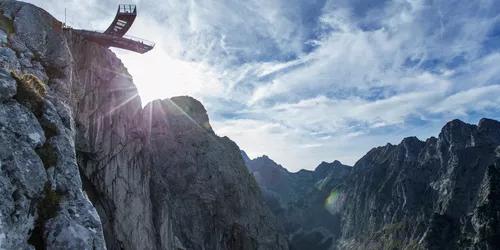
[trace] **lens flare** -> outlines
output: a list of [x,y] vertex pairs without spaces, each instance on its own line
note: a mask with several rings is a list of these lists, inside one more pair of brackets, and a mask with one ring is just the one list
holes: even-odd
[[343,205],[345,198],[344,186],[343,183],[342,183],[333,188],[329,196],[326,198],[325,203],[325,209],[329,211],[332,215],[333,214],[339,213]]

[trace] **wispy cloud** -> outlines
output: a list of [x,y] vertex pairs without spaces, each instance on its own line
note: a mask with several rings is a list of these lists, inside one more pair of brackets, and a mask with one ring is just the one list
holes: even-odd
[[[303,168],[313,168],[322,161],[340,160],[352,164],[372,147],[390,142],[397,143],[405,136],[417,135],[422,138],[437,134],[441,126],[449,119],[457,118],[476,123],[481,116],[499,118],[500,39],[500,7],[495,0],[462,1],[458,0],[335,0],[258,0],[242,1],[228,0],[218,1],[204,0],[168,1],[135,1],[139,9],[139,16],[129,34],[157,42],[155,49],[147,54],[141,55],[113,49],[122,59],[134,78],[144,102],[154,99],[187,94],[201,100],[207,108],[215,131],[231,138],[252,157],[265,154],[293,171]],[[63,19],[64,7],[68,7],[70,26],[103,30],[112,20],[117,4],[110,1],[72,1],[62,5],[49,0],[29,0]]]
[[324,146],[321,144],[301,144],[303,145],[299,145],[298,148],[314,148]]

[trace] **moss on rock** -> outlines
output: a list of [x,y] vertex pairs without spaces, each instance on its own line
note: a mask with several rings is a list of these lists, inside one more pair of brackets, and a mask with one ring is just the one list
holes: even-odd
[[19,74],[12,70],[11,73],[13,77],[17,82],[17,93],[15,99],[21,104],[25,106],[33,112],[35,116],[40,117],[43,113],[44,106],[45,102],[45,98],[47,93],[45,86],[40,80],[39,78],[31,74]]

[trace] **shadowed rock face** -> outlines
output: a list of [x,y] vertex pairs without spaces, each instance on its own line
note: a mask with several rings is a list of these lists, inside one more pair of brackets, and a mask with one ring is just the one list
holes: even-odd
[[[284,238],[276,234],[274,218],[266,206],[255,180],[245,167],[237,145],[226,137],[220,138],[213,133],[206,112],[201,103],[190,97],[175,98],[152,102],[145,107],[145,119],[150,124],[151,152],[150,156],[155,173],[152,177],[152,188],[154,208],[158,212],[170,207],[176,235],[187,249],[287,249]],[[164,203],[169,200],[170,204]]]
[[[2,1],[0,5],[2,16],[0,22],[0,97],[0,181],[0,249],[29,249],[32,245],[39,249],[168,249],[288,249],[282,236],[276,232],[273,216],[265,204],[255,181],[245,168],[237,146],[227,138],[218,138],[210,126],[203,104],[189,97],[176,97],[152,103],[143,110],[137,91],[125,67],[110,50],[85,40],[68,30],[61,30],[60,23],[46,12],[30,4],[13,1]],[[41,108],[44,112],[35,115],[16,100],[17,84],[10,74],[10,69],[37,76],[47,88],[47,95]]]
[[250,160],[244,151],[241,151],[243,158],[247,158],[246,165],[255,177],[265,197],[267,203],[277,218],[282,231],[287,235],[290,249],[302,250],[311,249],[336,249],[337,239],[341,236],[340,225],[340,217],[337,211],[329,210],[325,203],[330,194],[349,175],[351,167],[343,165],[337,161],[330,163],[322,162],[314,171],[302,170],[296,173],[291,173],[266,156],[260,157]]
[[483,118],[477,126],[464,123],[456,119],[446,124],[437,138],[432,137],[423,142],[414,137],[406,138],[398,145],[389,145],[373,149],[356,163],[346,183],[345,199],[342,226],[342,249],[401,249],[405,246],[411,249],[463,249],[470,247],[481,249],[498,249],[498,225],[498,203],[495,199],[500,188],[498,180],[499,162],[498,148],[500,140],[500,122]]

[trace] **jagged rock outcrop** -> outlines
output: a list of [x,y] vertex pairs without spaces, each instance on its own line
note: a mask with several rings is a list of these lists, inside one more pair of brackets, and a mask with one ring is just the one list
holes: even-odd
[[373,149],[356,163],[346,183],[342,230],[341,249],[498,249],[500,236],[498,228],[499,208],[497,199],[500,187],[498,179],[499,162],[498,147],[500,143],[500,122],[483,118],[477,126],[464,123],[459,120],[453,120],[444,126],[438,138],[432,137],[423,142],[414,137],[405,138],[399,145],[388,145]]
[[[282,236],[276,232],[273,216],[265,204],[257,184],[245,167],[237,146],[227,138],[218,138],[211,129],[205,109],[200,103],[189,97],[178,97],[152,103],[149,108],[159,105],[159,109],[143,109],[139,96],[130,76],[122,63],[109,49],[85,40],[68,29],[63,30],[61,24],[48,13],[34,5],[15,1],[1,1],[0,6],[0,123],[0,185],[0,249],[98,249],[118,250],[127,249],[288,249]],[[32,74],[36,89],[10,74],[12,69],[17,75]],[[28,96],[20,94],[20,86],[24,91],[45,90]],[[36,103],[31,100],[29,96],[37,96]]]
[[291,173],[265,155],[251,160],[243,150],[241,153],[249,169],[254,175],[266,199],[267,203],[279,221],[280,230],[287,235],[290,249],[300,250],[313,249],[336,249],[337,241],[341,234],[339,212],[329,206],[328,199],[337,189],[348,176],[351,170],[351,166],[346,166],[337,161],[330,163],[322,162],[314,171],[302,170],[296,173]]
[[[40,92],[43,102],[33,106],[33,99],[27,99],[22,91],[54,87],[57,83],[46,80],[50,78],[55,79],[53,68],[61,69],[58,75],[61,79],[66,77],[64,69],[71,63],[71,57],[63,35],[55,31],[52,23],[47,21],[45,14],[33,5],[12,1],[4,1],[0,3],[1,14],[0,29],[5,38],[0,47],[1,74],[0,135],[1,140],[0,149],[1,168],[0,175],[1,188],[0,223],[0,249],[28,249],[33,246],[39,249],[105,249],[101,223],[95,209],[82,191],[74,149],[75,133],[74,124],[71,119],[72,111],[59,99],[54,91],[50,89],[46,93]],[[26,82],[24,77],[16,79],[13,75],[19,75],[29,73],[45,82]],[[31,84],[43,84],[47,86],[35,86]]]
[[191,97],[177,97],[175,98],[152,102],[145,107],[145,118],[151,126],[149,130],[152,152],[150,156],[155,173],[152,179],[152,187],[154,209],[159,215],[170,206],[176,234],[184,246],[189,249],[287,249],[285,239],[276,233],[274,218],[266,206],[255,180],[245,167],[243,159],[240,155],[238,146],[227,137],[219,138],[212,130],[205,110],[201,103]]

